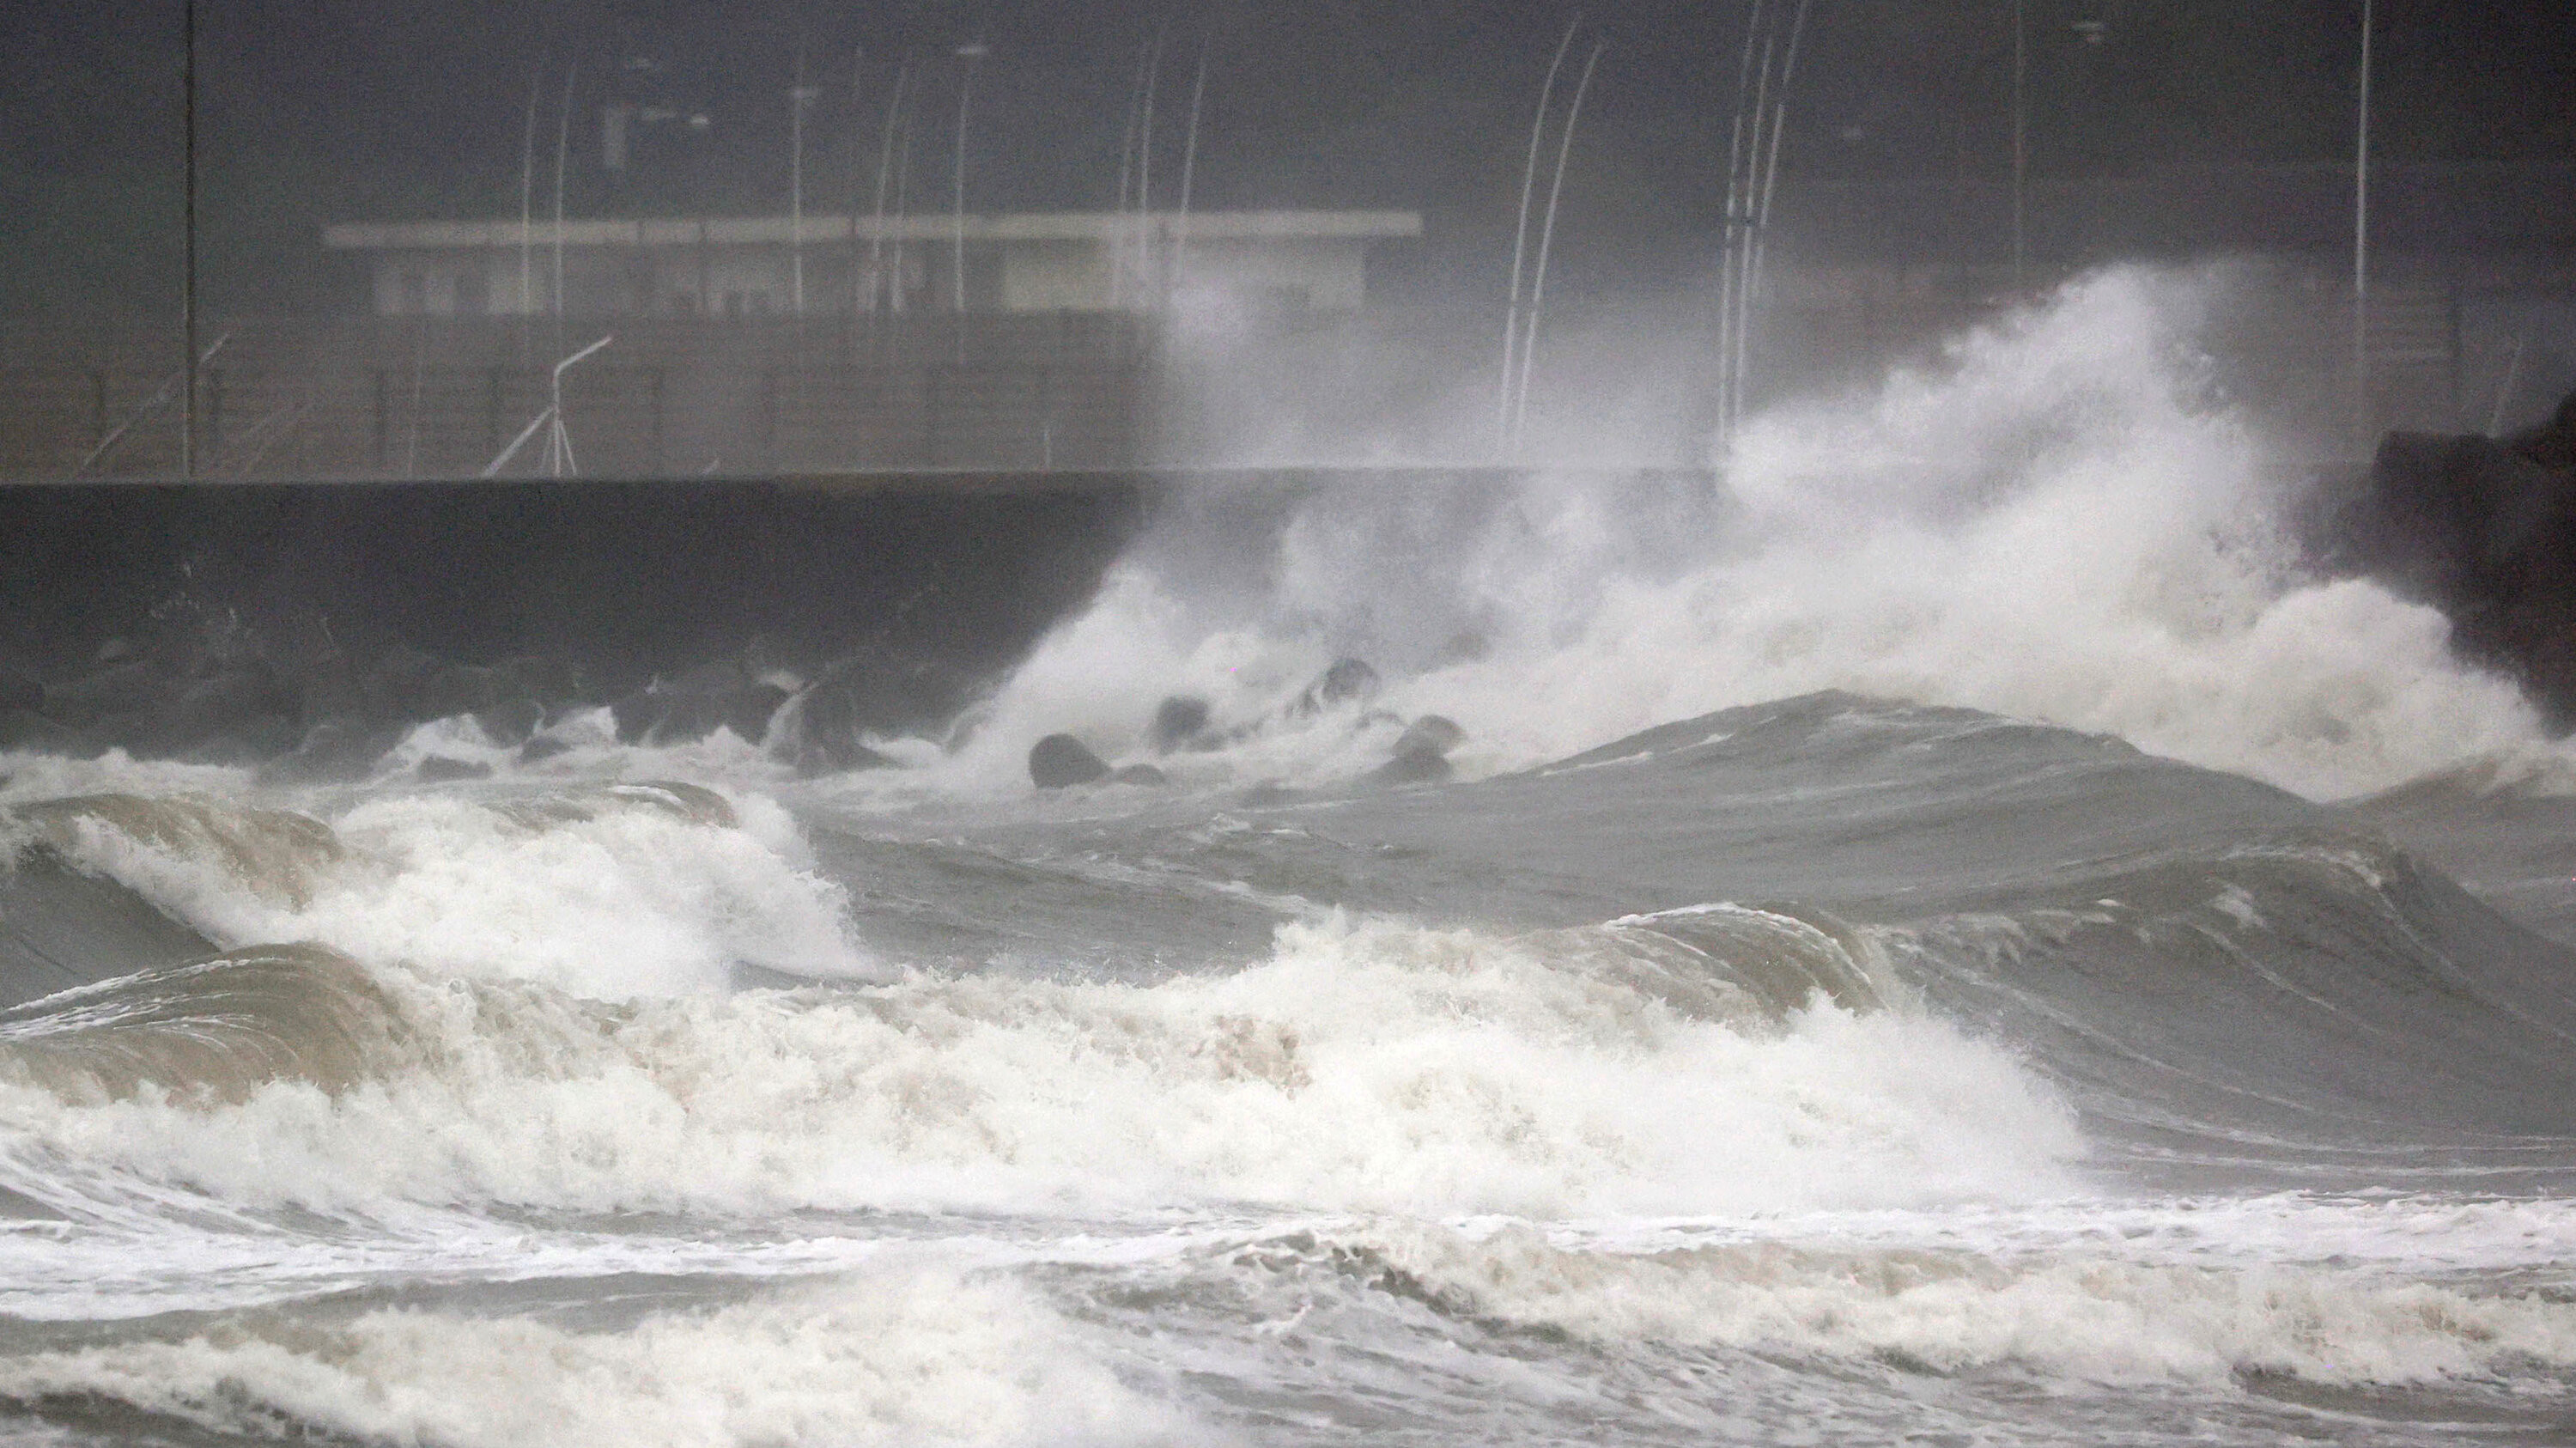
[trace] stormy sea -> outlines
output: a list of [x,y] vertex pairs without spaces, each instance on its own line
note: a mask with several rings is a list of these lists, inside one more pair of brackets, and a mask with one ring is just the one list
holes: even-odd
[[1705,475],[1545,469],[1445,486],[1187,487],[1164,502],[1091,593],[937,727],[876,730],[818,756],[806,679],[777,677],[774,709],[703,730],[628,730],[605,704],[525,719],[526,743],[475,711],[415,723],[341,775],[23,744],[0,756],[0,931],[30,989],[0,1016],[0,1441],[30,1444],[885,1444],[2528,1443],[2576,1439],[2576,763],[2506,675],[2459,660],[2444,613],[2371,579],[2312,567],[2292,538],[2302,476],[2191,350],[2192,288],[2114,271],[1849,393],[1773,408]]

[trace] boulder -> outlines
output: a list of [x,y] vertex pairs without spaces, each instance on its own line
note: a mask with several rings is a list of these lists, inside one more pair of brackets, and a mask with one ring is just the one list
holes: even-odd
[[2364,488],[2325,520],[2326,536],[2316,541],[2322,562],[2331,570],[2363,573],[2442,610],[2453,622],[2452,644],[2464,657],[2510,670],[2559,730],[2576,726],[2576,396],[2548,424],[2503,443],[2485,437],[2392,433],[2383,440]]
[[1443,782],[1452,777],[1453,767],[1444,756],[1419,749],[1396,754],[1387,761],[1368,773],[1366,777],[1372,783],[1391,785]]
[[1436,783],[1450,778],[1454,770],[1446,755],[1465,739],[1464,730],[1453,721],[1439,715],[1424,715],[1413,721],[1396,741],[1388,761],[1369,773],[1369,780],[1383,784]]
[[439,783],[490,778],[494,772],[492,766],[486,763],[463,760],[441,755],[431,755],[423,758],[414,768],[414,776],[422,783]]
[[538,736],[530,739],[520,748],[517,759],[520,764],[535,763],[571,752],[574,746],[559,738],[551,736]]
[[895,762],[892,758],[856,740],[844,740],[800,752],[793,761],[800,775],[806,777],[829,773],[858,771],[892,767]]
[[1398,739],[1393,752],[1400,755],[1410,750],[1431,752],[1444,756],[1465,740],[1466,734],[1462,727],[1444,716],[1425,714],[1415,719]]
[[765,743],[771,753],[790,760],[803,772],[879,767],[891,762],[865,743],[865,736],[925,735],[944,729],[963,710],[972,693],[969,676],[939,663],[901,658],[887,651],[870,649],[835,662],[775,712]]
[[1293,717],[1311,717],[1341,703],[1372,698],[1382,685],[1377,670],[1363,660],[1346,656],[1336,660],[1291,703],[1288,713]]
[[724,725],[742,739],[753,744],[764,744],[769,731],[779,712],[792,697],[790,691],[779,684],[767,681],[756,681],[734,692],[725,702]]
[[648,687],[615,700],[610,706],[615,735],[621,743],[638,744],[649,740],[669,718],[674,696],[660,687]]
[[1111,770],[1094,752],[1071,735],[1059,733],[1038,740],[1030,752],[1028,765],[1033,783],[1042,790],[1092,783],[1110,776]]
[[1150,732],[1151,742],[1157,753],[1168,754],[1178,749],[1205,750],[1216,748],[1222,742],[1210,729],[1210,706],[1205,700],[1190,696],[1167,696],[1158,706]]
[[494,744],[506,747],[524,745],[544,722],[545,710],[534,699],[522,697],[508,700],[475,712],[473,719],[479,730]]
[[846,730],[880,735],[925,734],[944,727],[964,709],[972,694],[972,679],[957,669],[929,660],[905,658],[886,651],[873,649],[846,657],[826,668],[800,696],[799,713],[807,730],[828,733]]
[[1148,763],[1137,763],[1119,768],[1110,776],[1115,783],[1151,788],[1169,787],[1170,777],[1161,769]]
[[750,679],[740,665],[726,664],[698,669],[620,699],[611,706],[621,742],[673,743],[699,740],[724,727],[748,742],[762,743],[774,717],[791,696],[786,689],[771,681]]
[[2558,472],[2576,472],[2576,392],[2570,392],[2548,420],[2534,428],[2511,438],[2506,444],[2511,451],[2542,468]]

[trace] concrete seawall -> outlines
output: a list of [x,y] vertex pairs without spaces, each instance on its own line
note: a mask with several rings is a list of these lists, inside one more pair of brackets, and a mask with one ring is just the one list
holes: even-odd
[[83,666],[106,641],[169,631],[181,616],[228,612],[271,635],[326,628],[341,645],[405,645],[467,662],[544,651],[575,658],[610,691],[758,642],[784,661],[828,657],[864,642],[990,667],[1017,655],[1051,619],[1080,602],[1143,519],[1152,484],[1131,474],[868,474],[777,480],[3,485],[0,499],[0,655],[54,678]]
[[[692,738],[725,723],[754,739],[798,680],[818,690],[798,759],[836,768],[867,760],[867,736],[938,730],[1092,595],[1108,567],[1168,502],[1182,497],[1278,519],[1309,489],[1506,484],[1500,469],[1446,468],[862,473],[676,480],[0,484],[0,747],[91,754],[107,748],[220,763],[294,758],[316,774],[362,767],[412,722],[466,713],[511,740],[576,705],[614,704],[622,738]],[[831,740],[818,754],[813,735],[828,711]]]

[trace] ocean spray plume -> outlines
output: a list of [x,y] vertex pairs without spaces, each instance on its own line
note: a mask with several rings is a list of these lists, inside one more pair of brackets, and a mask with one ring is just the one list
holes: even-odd
[[[2309,577],[2280,533],[2287,471],[2257,418],[2226,403],[2194,338],[2231,283],[2224,269],[2175,272],[2120,266],[1954,340],[1939,358],[1847,396],[1787,403],[1749,421],[1727,460],[1721,496],[1697,496],[1686,479],[1572,472],[1316,487],[1275,518],[1181,506],[1123,562],[1090,610],[1058,627],[991,705],[992,728],[959,768],[981,790],[1009,780],[1003,763],[1041,733],[1071,727],[1111,758],[1137,746],[1161,693],[1198,692],[1237,717],[1256,719],[1299,674],[1341,651],[1372,657],[1393,679],[1381,706],[1455,718],[1470,738],[1455,758],[1469,773],[1525,767],[1676,718],[1824,689],[1970,707],[2121,736],[2146,749],[2328,798],[2386,786],[2466,757],[2546,749],[2540,722],[2511,682],[2457,661],[2444,616],[2366,581]],[[1268,733],[1230,777],[1324,777],[1355,772],[1346,735],[1320,729],[1292,742]],[[1206,558],[1232,559],[1230,587]]]

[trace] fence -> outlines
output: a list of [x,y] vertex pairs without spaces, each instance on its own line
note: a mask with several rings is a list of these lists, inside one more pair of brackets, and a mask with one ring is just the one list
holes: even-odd
[[[532,326],[488,318],[298,324],[272,321],[207,330],[219,343],[199,371],[194,462],[199,475],[380,478],[472,475],[484,471],[551,402],[553,359],[607,334],[612,346],[562,375],[562,416],[580,471],[594,476],[930,468],[1119,467],[1135,461],[1151,340],[1128,318],[1055,315],[868,319],[854,325],[624,319],[569,325],[561,353],[551,320]],[[0,477],[169,476],[178,470],[183,409],[171,343],[151,335],[47,335],[24,331],[0,338]],[[543,451],[532,443],[510,458],[507,475],[533,474]]]

